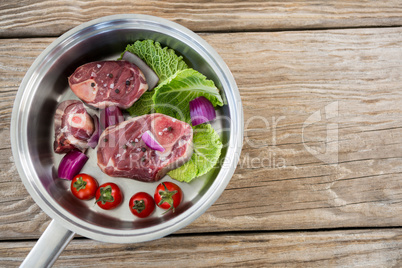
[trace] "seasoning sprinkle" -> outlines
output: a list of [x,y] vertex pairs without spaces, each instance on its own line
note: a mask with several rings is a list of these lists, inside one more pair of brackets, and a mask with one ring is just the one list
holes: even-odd
[[109,73],[108,76],[109,78],[113,78],[113,74]]
[[123,145],[123,149],[127,149],[129,147],[127,145]]
[[170,126],[166,129],[170,132],[172,131],[172,127]]
[[104,138],[104,142],[107,142],[109,140],[106,138]]
[[146,152],[146,148],[143,147],[141,148],[142,152]]
[[126,84],[127,86],[130,85],[130,81],[128,80],[126,80]]
[[115,91],[117,94],[121,92],[119,91],[121,90],[117,89]]
[[91,87],[95,87],[95,83],[92,82],[91,85]]

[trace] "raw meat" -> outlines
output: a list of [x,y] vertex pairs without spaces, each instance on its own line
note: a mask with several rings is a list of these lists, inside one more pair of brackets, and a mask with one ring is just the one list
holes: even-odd
[[73,74],[68,78],[70,87],[75,94],[83,101],[92,106],[103,109],[111,105],[115,105],[122,109],[126,109],[132,106],[135,101],[137,101],[148,88],[145,76],[137,66],[127,61],[99,61],[85,64],[77,68]]
[[67,100],[58,105],[54,118],[54,128],[55,132],[54,151],[57,153],[66,153],[74,149],[77,149],[81,151],[85,151],[89,147],[87,141],[92,135],[94,131],[94,123],[92,117],[87,112],[82,102],[77,100]]
[[[192,146],[192,139],[193,135],[192,128],[189,124],[168,116],[161,114],[155,113],[133,118],[116,125],[108,127],[102,134],[99,140],[97,152],[98,165],[104,173],[110,176],[117,177],[125,177],[147,182],[159,181],[167,172],[180,166],[190,159],[193,151]],[[147,147],[141,137],[148,129],[165,150],[163,153]]]

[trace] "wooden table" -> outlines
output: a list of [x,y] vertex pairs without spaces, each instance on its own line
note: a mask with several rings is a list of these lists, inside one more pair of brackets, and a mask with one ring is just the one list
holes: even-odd
[[245,121],[244,147],[235,174],[223,194],[209,210],[192,224],[178,232],[156,241],[138,244],[106,244],[80,237],[73,240],[55,263],[55,267],[67,267],[113,265],[117,267],[150,266],[190,266],[335,267],[402,267],[402,1],[322,1],[205,1],[201,0],[149,1],[114,0],[110,1],[46,0],[2,0],[0,5],[0,267],[11,267],[19,265],[51,220],[34,202],[25,189],[16,170],[10,147],[10,119],[14,99],[21,80],[36,57],[53,41],[64,32],[82,23],[102,16],[123,13],[137,13],[159,16],[181,24],[198,33],[218,51],[230,68],[237,82],[243,102]]

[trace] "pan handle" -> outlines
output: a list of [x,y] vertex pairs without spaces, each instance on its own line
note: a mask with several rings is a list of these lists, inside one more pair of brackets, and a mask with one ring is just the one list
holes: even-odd
[[52,220],[51,222],[45,231],[41,236],[30,252],[22,263],[20,267],[26,268],[43,267],[51,267],[61,253],[73,238],[75,233],[65,228]]

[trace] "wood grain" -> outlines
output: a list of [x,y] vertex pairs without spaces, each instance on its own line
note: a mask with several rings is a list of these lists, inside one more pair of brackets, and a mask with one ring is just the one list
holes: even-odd
[[[375,226],[379,225],[400,226],[402,184],[401,177],[402,156],[400,131],[402,118],[400,84],[402,77],[402,52],[399,47],[402,41],[399,28],[385,31],[362,30],[275,33],[264,35],[246,33],[241,37],[248,42],[245,50],[236,34],[222,35],[209,35],[206,39],[217,49],[232,70],[239,85],[245,113],[245,142],[239,166],[233,179],[222,196],[203,218],[206,224],[205,229],[211,228],[211,222],[220,230],[231,229],[288,228],[293,229],[295,225],[311,228],[343,227],[346,222],[348,226]],[[322,161],[306,150],[308,146],[324,153],[328,144],[326,140],[328,127],[338,130],[338,155],[329,153],[329,159]],[[334,118],[325,119],[325,106],[334,104],[339,107]],[[303,125],[318,110],[323,119],[303,129]],[[226,41],[225,47],[220,46],[223,35]],[[197,228],[201,220],[190,227]],[[227,210],[228,205],[235,210]]]
[[[367,230],[324,232],[301,232],[266,234],[262,233],[215,235],[170,236],[159,240],[136,244],[107,244],[85,239],[73,240],[61,254],[53,267],[96,267],[103,266],[124,267],[231,267],[361,267],[399,267],[402,263],[401,255],[402,247],[402,231],[398,229],[388,230]],[[17,267],[22,261],[32,246],[34,242],[0,242],[0,267]]]
[[[201,36],[212,45],[224,59],[233,73],[240,89],[245,114],[245,131],[244,148],[236,172],[227,188],[215,204],[201,217],[180,232],[191,233],[228,231],[308,229],[349,227],[402,226],[402,182],[401,178],[402,166],[401,135],[402,103],[400,87],[402,80],[402,28],[385,28],[263,33],[233,33],[205,34]],[[27,69],[34,59],[53,39],[0,39],[0,137],[1,145],[0,178],[2,198],[0,202],[0,238],[13,239],[38,237],[50,220],[33,202],[24,189],[13,164],[9,142],[9,126],[12,104],[18,85]],[[337,129],[338,143],[338,154],[330,145],[335,141],[327,140],[327,132],[332,136]],[[322,119],[306,125],[311,115],[317,115],[317,110]],[[307,148],[316,152],[316,156],[312,155]]]
[[151,15],[162,17],[184,25],[194,31],[258,31],[275,30],[360,27],[397,26],[402,25],[402,4],[399,0],[379,1],[374,0],[358,1],[351,1],[343,0],[334,2],[309,0],[310,1],[241,1],[227,0],[211,1],[207,0],[175,1],[171,0],[165,1],[114,0],[110,1],[96,1],[66,0],[23,0],[19,1],[3,0],[0,4],[0,37],[58,36],[70,29],[84,22],[107,15],[133,13]]

